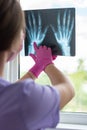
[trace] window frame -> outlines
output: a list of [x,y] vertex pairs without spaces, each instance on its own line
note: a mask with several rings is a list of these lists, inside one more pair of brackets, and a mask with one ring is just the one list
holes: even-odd
[[18,55],[13,61],[9,62],[7,62],[7,64],[5,66],[4,73],[4,77],[7,81],[12,82],[14,82],[18,80],[20,71],[19,69],[20,67],[19,68],[19,63],[20,59],[18,58],[21,56]]
[[60,123],[65,124],[63,123],[70,124],[76,124],[79,125],[77,124],[83,125],[87,125],[87,113],[77,112],[61,112],[60,115]]

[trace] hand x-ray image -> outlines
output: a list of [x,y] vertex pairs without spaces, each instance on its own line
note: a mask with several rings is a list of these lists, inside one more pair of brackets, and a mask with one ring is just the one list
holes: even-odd
[[47,47],[51,47],[52,51],[53,54],[57,55],[70,56],[74,56],[75,54],[75,8],[60,8],[58,9],[49,9],[31,10],[26,10],[25,13],[26,27],[26,31],[25,46],[25,56],[30,55],[28,54],[33,53],[34,55],[35,51],[33,45],[34,42],[36,42],[38,46],[42,45],[46,45]]

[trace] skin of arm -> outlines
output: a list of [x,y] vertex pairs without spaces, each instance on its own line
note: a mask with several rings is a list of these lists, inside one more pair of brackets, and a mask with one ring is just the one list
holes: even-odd
[[61,109],[73,98],[75,93],[74,94],[74,89],[72,84],[68,78],[59,70],[57,70],[59,69],[55,67],[54,64],[52,64],[48,65],[45,69],[45,72],[48,76],[51,81],[52,85],[57,89],[60,95],[60,109]]
[[36,79],[36,78],[33,73],[29,72],[27,72],[24,76],[19,79],[18,81],[28,79],[26,78],[30,78],[34,80]]

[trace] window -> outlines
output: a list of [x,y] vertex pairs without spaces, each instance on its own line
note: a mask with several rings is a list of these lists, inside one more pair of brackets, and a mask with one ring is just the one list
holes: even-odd
[[[38,2],[33,0],[31,1],[33,2],[29,2],[26,0],[25,1],[21,0],[21,4],[23,8],[23,10],[29,9],[52,8],[71,7],[75,7],[76,9],[76,56],[68,57],[70,56],[58,56],[56,60],[54,61],[56,66],[58,66],[64,73],[68,75],[74,84],[75,88],[75,92],[76,94],[73,100],[65,107],[64,108],[61,113],[61,122],[71,123],[75,123],[78,124],[78,123],[87,125],[87,28],[87,1],[85,0],[80,0],[76,1],[70,0],[57,0],[59,1],[50,0],[47,4],[47,1],[43,0],[38,0]],[[28,71],[31,66],[33,66],[34,62],[29,56],[23,56],[23,52],[21,52],[20,57],[20,76],[21,76],[27,71]],[[35,81],[38,82],[42,84],[50,84],[50,82],[48,78],[45,74],[46,73],[42,73],[40,76],[40,78]],[[72,120],[70,119],[73,118]]]

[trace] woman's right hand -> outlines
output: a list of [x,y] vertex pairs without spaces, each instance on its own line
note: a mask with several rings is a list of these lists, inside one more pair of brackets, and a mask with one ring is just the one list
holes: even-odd
[[34,43],[35,54],[30,54],[30,55],[33,59],[35,61],[35,65],[28,71],[31,71],[37,78],[39,74],[44,70],[45,70],[46,66],[50,64],[53,64],[52,59],[53,61],[52,55],[51,48],[47,48],[46,46],[42,46],[38,47],[36,43]]

